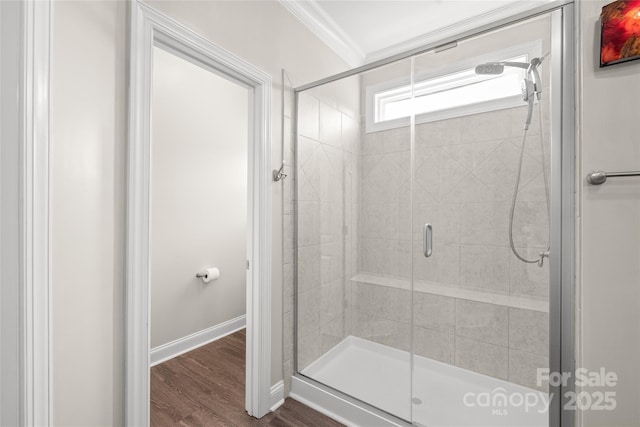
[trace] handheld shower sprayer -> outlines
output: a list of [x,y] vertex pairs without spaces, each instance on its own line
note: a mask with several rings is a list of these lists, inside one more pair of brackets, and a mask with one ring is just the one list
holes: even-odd
[[[509,233],[509,240],[512,252],[518,259],[526,263],[537,263],[539,267],[543,267],[544,259],[549,256],[550,246],[550,234],[547,241],[546,249],[540,253],[536,259],[527,259],[519,253],[515,246],[513,236],[513,227],[515,210],[522,172],[527,134],[531,122],[535,100],[540,100],[543,87],[538,68],[548,54],[540,58],[533,58],[529,63],[523,62],[495,62],[478,65],[475,69],[476,74],[489,75],[503,74],[505,67],[515,67],[525,69],[526,75],[521,84],[523,100],[529,105],[523,131],[520,156],[510,210]],[[542,159],[542,169],[547,209],[547,220],[550,225],[550,198],[544,147],[541,107],[538,102],[538,109],[540,133],[540,148]]]
[[535,99],[541,100],[542,89],[542,85],[538,69],[544,58],[535,57],[529,63],[523,62],[511,62],[507,61],[487,63],[476,66],[475,70],[476,74],[485,75],[498,75],[503,73],[505,67],[512,67],[526,69],[526,75],[521,84],[522,96],[524,101],[528,103],[528,111],[524,126],[525,131],[529,128],[531,121]]
[[544,58],[536,58],[538,57],[532,59],[526,72],[533,77],[532,79],[535,86],[536,94],[538,100],[542,99],[541,98],[542,90],[543,89],[541,80],[538,68],[541,65]]

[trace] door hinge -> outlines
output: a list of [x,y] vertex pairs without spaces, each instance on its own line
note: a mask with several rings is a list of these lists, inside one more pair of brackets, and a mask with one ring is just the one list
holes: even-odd
[[250,262],[248,259],[246,262],[246,269],[249,270],[250,268]]

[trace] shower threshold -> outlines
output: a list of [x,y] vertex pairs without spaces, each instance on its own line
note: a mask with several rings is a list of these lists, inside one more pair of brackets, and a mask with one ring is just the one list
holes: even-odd
[[[300,372],[305,376],[403,420],[413,420],[414,425],[432,427],[496,427],[500,426],[519,427],[547,427],[549,398],[547,393],[470,371],[420,356],[414,356],[413,377],[412,385],[410,353],[350,335],[328,352]],[[357,420],[372,420],[372,411],[366,410],[368,418],[355,414],[357,400],[330,399],[331,390],[313,386],[299,377],[294,377],[292,396],[349,425],[386,426],[401,425],[378,413],[379,422]],[[348,407],[345,413],[345,401]]]

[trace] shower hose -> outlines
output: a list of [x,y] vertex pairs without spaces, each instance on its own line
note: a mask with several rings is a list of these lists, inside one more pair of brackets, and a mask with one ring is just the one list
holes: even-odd
[[532,264],[536,262],[540,268],[544,265],[544,258],[549,257],[550,245],[550,199],[544,143],[543,125],[542,124],[543,119],[541,106],[541,102],[538,102],[538,108],[540,143],[540,150],[542,158],[542,173],[543,177],[546,202],[547,223],[549,228],[547,239],[546,249],[539,253],[538,257],[534,259],[528,259],[519,253],[514,244],[513,231],[514,216],[520,184],[521,176],[523,165],[528,129],[526,125],[523,131],[519,163],[511,205],[509,223],[509,240],[511,249],[513,253],[520,261]]

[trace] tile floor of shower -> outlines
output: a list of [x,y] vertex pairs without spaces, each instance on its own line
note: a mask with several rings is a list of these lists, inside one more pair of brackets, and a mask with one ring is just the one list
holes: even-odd
[[[361,135],[359,114],[332,103],[318,91],[300,94],[299,105],[295,203],[292,183],[285,185],[285,236],[293,237],[294,211],[297,207],[298,316],[298,367],[301,373],[398,416],[427,426],[480,425],[488,409],[462,407],[464,393],[482,390],[546,394],[546,384],[537,384],[537,369],[548,367],[548,267],[525,265],[511,255],[507,238],[509,205],[519,151],[523,108],[513,108],[416,126],[414,225],[410,225],[410,135],[407,127]],[[540,156],[534,149],[539,140],[534,122],[531,147],[527,147],[515,226],[515,244],[530,256],[543,249],[547,230]],[[547,426],[546,415],[530,411],[521,415],[513,407],[508,416],[489,415],[486,425]],[[421,255],[421,221],[433,222],[437,249],[428,260]],[[293,281],[294,240],[285,241],[285,284]],[[285,331],[293,329],[292,287],[285,285]],[[285,380],[292,371],[293,340],[285,337]],[[415,353],[413,377],[410,370],[409,350]],[[285,148],[293,155],[290,143],[285,140]],[[423,403],[412,404],[414,396]]]

